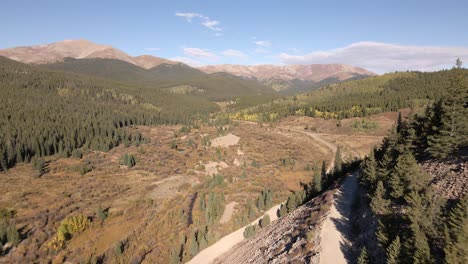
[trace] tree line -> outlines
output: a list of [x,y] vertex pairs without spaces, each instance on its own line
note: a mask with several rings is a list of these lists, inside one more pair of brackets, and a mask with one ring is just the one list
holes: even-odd
[[34,157],[38,158],[58,154],[68,157],[77,151],[90,150],[106,151],[120,144],[141,140],[141,135],[129,132],[125,127],[137,125],[191,123],[199,117],[217,110],[217,106],[200,97],[173,94],[156,89],[135,87],[124,83],[72,74],[44,70],[0,57],[0,172],[12,167],[19,162],[30,162]]
[[[397,111],[403,108],[411,107],[416,108],[438,101],[446,93],[445,84],[452,82],[452,70],[444,70],[436,72],[403,72],[391,73],[379,76],[329,85],[305,94],[291,96],[242,110],[232,107],[233,111],[229,112],[230,119],[239,119],[262,122],[273,122],[290,115],[316,117],[328,119],[334,118],[341,119],[356,117],[362,117],[390,111]],[[460,68],[457,70],[461,79],[466,79],[468,75],[468,70]]]
[[367,250],[373,245],[365,245],[359,258],[361,263],[464,263],[468,257],[468,201],[465,193],[453,202],[435,194],[431,183],[432,177],[418,166],[418,160],[437,160],[451,163],[467,149],[468,88],[464,72],[461,68],[461,62],[457,61],[456,67],[449,72],[450,76],[445,83],[439,83],[444,89],[443,96],[433,104],[428,107],[422,116],[411,115],[406,121],[401,118],[384,141],[381,147],[372,151],[362,163],[360,181],[368,194],[370,208],[373,213],[376,224],[375,236],[377,240],[377,250]]

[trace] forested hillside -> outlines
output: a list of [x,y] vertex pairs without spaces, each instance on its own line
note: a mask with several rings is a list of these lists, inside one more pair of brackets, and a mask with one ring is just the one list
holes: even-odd
[[254,80],[249,80],[226,73],[221,73],[207,74],[199,70],[181,63],[173,64],[163,64],[148,70],[129,63],[124,61],[111,59],[77,59],[68,58],[61,62],[41,66],[49,69],[83,74],[105,78],[164,90],[175,93],[192,94],[200,95],[215,100],[225,100],[240,96],[252,96],[260,94],[269,96],[273,96],[277,93],[270,88],[261,84]]
[[[131,135],[121,128],[132,125],[189,123],[201,115],[205,115],[218,109],[215,104],[200,96],[182,95],[167,91],[78,75],[54,72],[37,68],[0,57],[0,90],[2,95],[0,99],[0,169],[5,170],[18,162],[29,162],[33,159],[53,154],[60,154],[65,156],[79,155],[80,149],[96,149],[105,151],[123,142],[142,139],[137,135]],[[42,170],[39,164],[38,171]]]
[[[232,105],[231,118],[267,122],[275,121],[283,117],[294,115],[327,118],[335,118],[340,119],[354,117],[361,117],[389,111],[397,111],[402,108],[424,106],[440,98],[445,91],[451,75],[451,71],[443,70],[444,71],[426,73],[420,72],[408,72],[392,73],[360,80],[349,81],[337,84],[328,85],[312,92],[300,95],[286,97],[276,101],[240,111],[238,107]],[[459,69],[465,79],[468,75],[468,71]]]
[[433,94],[433,98],[438,98],[436,102],[427,108],[423,116],[411,115],[407,121],[400,120],[379,149],[372,151],[362,164],[361,182],[369,198],[369,204],[373,214],[371,221],[374,225],[367,225],[367,228],[375,227],[374,239],[368,237],[362,241],[364,245],[360,259],[362,263],[466,263],[468,256],[468,202],[466,193],[462,192],[451,199],[438,195],[433,184],[433,175],[421,169],[419,162],[433,163],[443,161],[436,166],[447,166],[452,163],[458,168],[455,172],[466,184],[466,176],[462,167],[467,162],[468,104],[467,106],[468,90],[466,79],[466,72],[460,68],[461,64],[458,61],[456,69],[432,75],[447,78],[446,85],[441,85],[437,79],[427,80],[427,87],[437,83],[446,88],[445,93]]

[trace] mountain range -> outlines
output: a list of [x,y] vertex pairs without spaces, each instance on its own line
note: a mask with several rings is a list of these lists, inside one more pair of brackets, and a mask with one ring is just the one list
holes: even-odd
[[[199,78],[200,72],[192,70],[188,70],[189,66],[182,63],[149,55],[132,56],[109,45],[100,45],[84,39],[77,40],[66,40],[48,44],[32,46],[17,47],[0,50],[0,55],[10,59],[30,64],[42,64],[61,71],[62,66],[70,70],[70,63],[74,64],[73,71],[77,70],[76,66],[82,62],[67,60],[68,57],[78,60],[88,60],[85,64],[90,64],[89,59],[105,59],[98,64],[110,63],[115,63],[116,60],[126,62],[133,74],[138,71],[143,72],[130,66],[132,65],[144,69],[149,70],[162,65],[172,65],[173,67],[166,66],[166,72],[172,69],[196,72]],[[216,74],[225,73],[258,82],[280,93],[287,94],[305,92],[324,85],[348,80],[364,78],[377,74],[362,68],[341,64],[312,64],[310,65],[256,65],[252,66],[240,65],[211,65],[200,67],[199,71],[210,74]],[[103,69],[94,69],[102,73],[96,75],[111,75],[126,79],[125,75],[117,76],[112,72],[103,73]],[[87,71],[83,67],[80,71]],[[134,74],[131,78],[138,78]],[[172,73],[177,75],[177,70]]]
[[83,39],[77,40],[68,40],[42,45],[18,47],[0,50],[0,55],[20,62],[34,64],[45,64],[59,62],[68,57],[78,59],[93,58],[116,59],[130,63],[146,69],[152,68],[164,63],[171,64],[175,64],[176,62],[161,58],[149,55],[142,55],[133,57],[124,52],[109,45],[102,45]]

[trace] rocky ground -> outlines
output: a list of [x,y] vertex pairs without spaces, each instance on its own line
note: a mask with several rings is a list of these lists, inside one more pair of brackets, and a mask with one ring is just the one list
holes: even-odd
[[273,224],[260,230],[254,237],[244,240],[227,253],[216,259],[214,263],[314,263],[318,263],[318,258],[320,227],[325,218],[331,203],[334,190],[325,192],[289,214],[279,219]]
[[427,161],[421,164],[423,170],[429,173],[433,178],[432,183],[437,194],[445,198],[450,199],[457,199],[462,197],[468,193],[468,173],[467,168],[468,156],[464,155],[448,162],[434,161]]

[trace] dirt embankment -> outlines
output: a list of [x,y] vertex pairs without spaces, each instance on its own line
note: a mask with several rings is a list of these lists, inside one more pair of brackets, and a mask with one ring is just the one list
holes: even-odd
[[[243,235],[244,231],[247,226],[245,226],[237,230],[222,238],[214,244],[207,248],[203,250],[199,253],[187,263],[192,264],[203,264],[212,263],[218,257],[227,252],[231,249],[237,244],[245,240]],[[276,205],[267,211],[264,215],[268,214],[272,222],[278,219],[277,214],[276,214],[280,206],[281,205]],[[263,217],[263,215],[250,224],[258,224]]]
[[331,204],[333,190],[324,193],[288,214],[280,218],[273,224],[262,229],[253,237],[242,241],[226,253],[218,257],[214,262],[216,264],[259,263],[318,263],[318,252],[319,234],[318,230],[325,217],[327,210],[327,204]]

